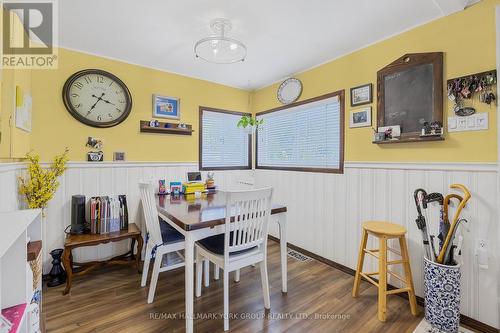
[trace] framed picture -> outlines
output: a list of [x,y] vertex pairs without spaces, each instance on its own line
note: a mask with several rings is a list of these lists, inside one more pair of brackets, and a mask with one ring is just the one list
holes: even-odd
[[153,98],[153,118],[161,118],[180,119],[180,110],[179,99],[174,97],[162,96],[154,93]]
[[357,106],[365,104],[372,103],[372,85],[371,83],[356,87],[350,89],[351,102],[351,106]]
[[32,128],[32,98],[30,94],[24,93],[21,86],[15,86],[15,90],[16,94],[15,99],[15,123],[16,127],[23,130],[27,132],[31,132]]
[[350,116],[350,128],[365,127],[371,126],[372,125],[371,116],[372,107],[370,106],[371,107],[366,107],[354,110],[351,111]]
[[386,139],[396,139],[400,137],[401,137],[401,126],[399,125],[391,125],[393,126],[388,126],[378,127],[378,133],[384,133],[388,131],[390,131],[390,134],[388,138],[386,135]]

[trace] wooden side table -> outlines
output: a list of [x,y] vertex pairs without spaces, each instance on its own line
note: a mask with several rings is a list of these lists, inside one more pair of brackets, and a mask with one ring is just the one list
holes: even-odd
[[[143,241],[140,230],[134,223],[128,225],[128,230],[122,230],[118,232],[103,234],[88,234],[74,235],[68,234],[65,239],[64,250],[62,261],[67,274],[66,285],[63,295],[68,294],[71,288],[73,277],[86,274],[98,266],[107,263],[119,263],[117,264],[130,263],[134,257],[138,272],[142,273],[141,264],[141,253],[143,245]],[[108,260],[87,262],[83,263],[73,262],[72,250],[79,247],[94,246],[111,242],[122,241],[120,240],[131,239],[131,249],[126,253],[112,258]],[[137,242],[137,255],[134,255],[135,242]]]

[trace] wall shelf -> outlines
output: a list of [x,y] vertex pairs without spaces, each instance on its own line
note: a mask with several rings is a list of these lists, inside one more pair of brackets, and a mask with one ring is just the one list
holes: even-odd
[[419,137],[405,137],[398,140],[389,140],[381,141],[375,142],[377,141],[372,141],[373,144],[392,144],[403,143],[422,142],[443,141],[446,139],[444,137],[436,136],[423,137],[417,136]]
[[159,127],[150,127],[149,124],[151,122],[140,120],[140,132],[145,133],[159,133],[164,134],[187,135],[192,135],[193,130],[192,129],[192,125],[186,125],[186,128],[178,128],[178,124],[172,123],[163,122],[159,122]]

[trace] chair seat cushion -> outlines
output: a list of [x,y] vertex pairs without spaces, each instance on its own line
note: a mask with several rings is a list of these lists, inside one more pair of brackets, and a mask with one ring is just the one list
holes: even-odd
[[[224,240],[225,234],[218,234],[198,241],[199,244],[209,251],[216,254],[224,255]],[[232,252],[231,255],[235,255],[240,254],[254,250],[258,247],[255,246],[241,251]],[[232,242],[233,236],[233,231],[230,234],[230,242]]]
[[166,244],[184,241],[184,236],[178,231],[174,228],[168,223],[160,219],[160,226],[163,243]]

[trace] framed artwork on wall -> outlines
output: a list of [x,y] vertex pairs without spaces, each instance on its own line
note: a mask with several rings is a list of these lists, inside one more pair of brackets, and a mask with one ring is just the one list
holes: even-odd
[[372,84],[370,83],[368,84],[367,84],[356,87],[350,89],[351,105],[352,106],[357,106],[372,103]]
[[372,107],[370,106],[371,107],[366,107],[353,110],[351,110],[350,115],[350,128],[367,127],[371,126],[372,124],[371,117],[371,113]]
[[16,94],[15,99],[15,123],[16,127],[23,130],[27,132],[31,132],[32,128],[32,99],[30,94],[26,94],[20,86],[15,86],[15,90]]
[[159,94],[153,94],[153,118],[159,118],[180,119],[180,107],[179,98],[157,95]]

